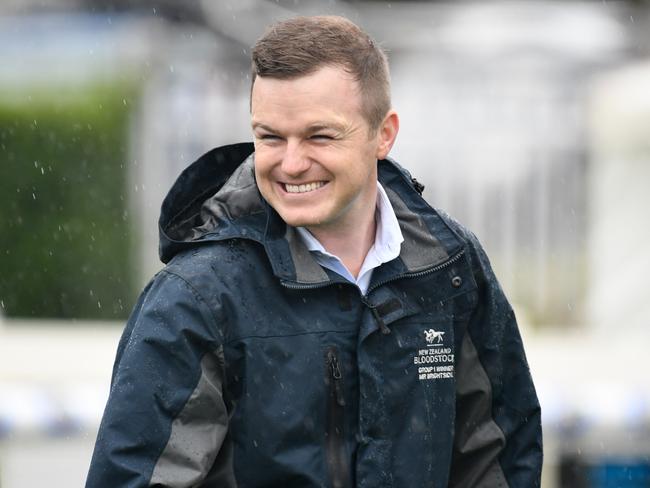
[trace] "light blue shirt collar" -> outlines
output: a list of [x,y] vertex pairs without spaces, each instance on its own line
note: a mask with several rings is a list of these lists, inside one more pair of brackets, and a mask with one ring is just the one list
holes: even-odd
[[373,270],[382,264],[391,261],[400,255],[401,244],[404,240],[397,218],[385,191],[379,182],[377,182],[377,203],[375,215],[376,221],[376,229],[375,240],[368,252],[356,280],[338,257],[326,251],[320,242],[305,227],[296,227],[298,234],[307,248],[321,266],[337,273],[348,281],[357,285],[365,296],[369,285]]

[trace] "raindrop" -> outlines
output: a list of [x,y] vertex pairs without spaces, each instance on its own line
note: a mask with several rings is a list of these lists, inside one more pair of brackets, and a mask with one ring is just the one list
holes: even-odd
[[36,196],[34,192],[32,192],[32,196],[34,200],[36,200]]

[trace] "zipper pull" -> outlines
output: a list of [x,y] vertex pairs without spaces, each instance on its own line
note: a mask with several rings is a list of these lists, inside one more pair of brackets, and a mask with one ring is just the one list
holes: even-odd
[[418,194],[422,195],[423,192],[425,188],[425,186],[416,179],[412,177],[411,176],[411,181],[413,185],[414,188]]
[[341,389],[341,381],[342,375],[339,363],[335,353],[332,349],[328,353],[327,361],[332,379],[334,387],[336,400],[338,405],[343,406],[345,405],[345,401]]
[[387,325],[386,325],[376,309],[376,307],[370,307],[370,309],[375,319],[382,334],[387,335],[391,333],[390,327],[389,329]]

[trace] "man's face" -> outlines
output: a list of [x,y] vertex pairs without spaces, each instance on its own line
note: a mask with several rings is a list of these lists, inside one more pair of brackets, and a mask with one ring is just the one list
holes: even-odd
[[316,230],[327,230],[341,226],[350,227],[357,225],[374,213],[376,194],[376,160],[386,156],[392,142],[386,145],[384,132],[380,129],[375,136],[370,134],[369,127],[361,112],[361,97],[355,80],[341,68],[326,66],[309,75],[290,80],[256,77],[252,91],[251,102],[252,124],[255,140],[255,174],[260,192],[288,225],[303,226]]

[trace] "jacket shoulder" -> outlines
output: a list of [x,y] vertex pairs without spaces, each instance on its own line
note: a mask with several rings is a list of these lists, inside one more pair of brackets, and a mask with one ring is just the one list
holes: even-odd
[[478,244],[478,240],[472,231],[467,227],[445,211],[437,207],[433,207],[434,211],[453,233],[457,235],[463,244],[468,245]]
[[[250,269],[254,269],[256,274],[265,272],[261,268],[267,261],[262,245],[256,242],[246,239],[232,238],[220,241],[206,241],[184,250],[175,255],[162,271],[176,275],[187,282],[191,286],[203,293],[211,293],[221,286],[228,286],[229,282],[242,279],[251,275]],[[270,267],[265,265],[270,271]]]
[[487,256],[479,239],[473,231],[450,215],[443,210],[436,208],[433,210],[438,214],[442,221],[446,223],[450,230],[457,235],[460,240],[469,252],[471,257],[475,257],[482,260],[487,260]]

